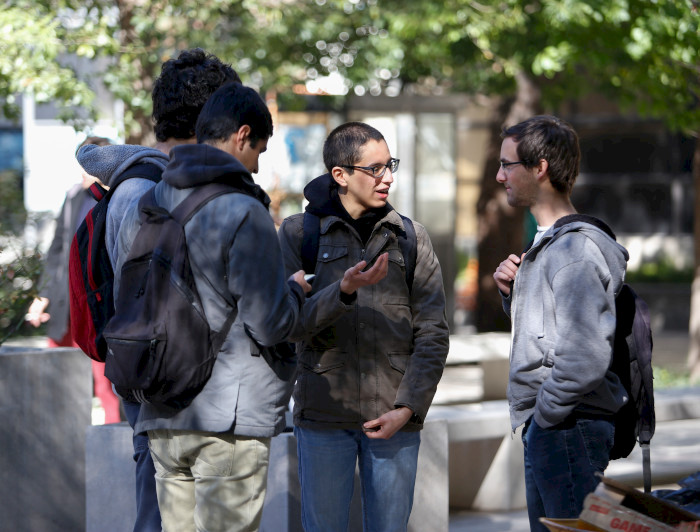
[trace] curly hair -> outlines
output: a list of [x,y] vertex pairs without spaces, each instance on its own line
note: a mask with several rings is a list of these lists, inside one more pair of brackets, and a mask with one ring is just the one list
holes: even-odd
[[224,63],[215,56],[199,48],[182,51],[177,58],[170,59],[163,63],[160,76],[155,80],[152,93],[153,107],[153,120],[156,139],[161,142],[171,138],[180,139],[189,139],[194,137],[196,120],[203,106],[213,92],[225,83],[231,81],[241,82],[240,77],[230,65]]

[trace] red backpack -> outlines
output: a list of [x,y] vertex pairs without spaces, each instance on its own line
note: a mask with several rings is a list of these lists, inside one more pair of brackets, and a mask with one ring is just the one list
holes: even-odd
[[105,362],[107,346],[102,334],[105,326],[114,313],[114,301],[113,290],[114,274],[105,244],[106,225],[108,204],[118,185],[127,179],[134,178],[144,178],[158,183],[163,170],[157,165],[150,163],[141,163],[128,168],[117,178],[109,189],[98,183],[92,185],[89,191],[98,203],[90,210],[74,235],[70,250],[69,263],[69,282],[71,331],[73,339],[88,356],[96,361]]

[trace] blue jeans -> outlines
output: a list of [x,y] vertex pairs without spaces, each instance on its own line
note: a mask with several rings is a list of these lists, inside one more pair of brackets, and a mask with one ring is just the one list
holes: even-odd
[[295,427],[294,432],[297,440],[302,506],[302,522],[305,532],[348,532],[350,505],[353,493],[355,469],[359,463],[363,520],[364,532],[393,532],[406,531],[412,506],[420,438],[420,432],[398,432],[388,440],[367,438],[361,430],[318,430]]
[[[135,479],[136,497],[136,520],[134,526],[134,532],[161,532],[161,518],[157,500],[155,476],[155,469],[149,449],[148,438],[145,433],[138,434],[134,433],[133,438],[133,445],[134,451],[133,458],[136,463]],[[130,425],[133,429],[137,420],[141,404],[122,400],[125,414]]]
[[539,522],[539,517],[560,518],[577,518],[582,510],[585,497],[596,488],[599,480],[594,474],[598,472],[603,473],[608,464],[614,436],[614,425],[612,421],[601,419],[571,418],[558,425],[547,429],[540,428],[532,417],[526,424],[522,436],[524,447],[526,497],[531,531],[547,532],[547,528]]

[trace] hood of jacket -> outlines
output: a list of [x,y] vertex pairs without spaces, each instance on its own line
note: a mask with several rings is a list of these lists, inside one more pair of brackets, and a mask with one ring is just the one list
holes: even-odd
[[[592,216],[580,214],[574,214],[563,217],[556,221],[550,230],[546,232],[542,239],[535,248],[536,253],[543,249],[566,233],[577,231],[583,233],[597,245],[603,254],[610,270],[618,274],[624,279],[624,274],[629,256],[628,251],[616,241],[616,236],[610,227],[603,221]],[[616,292],[620,287],[616,287]]]
[[255,183],[249,171],[235,157],[224,151],[206,144],[185,144],[174,147],[170,153],[170,161],[162,175],[162,181],[178,189],[183,189],[215,182],[228,184],[234,186],[241,192],[257,198],[267,209],[271,200],[261,187]]
[[306,207],[306,211],[319,217],[335,215],[343,217],[343,214],[348,215],[339,198],[336,185],[330,173],[326,173],[314,179],[305,186],[304,191],[304,195],[309,203]]
[[130,167],[142,163],[152,163],[164,169],[168,163],[168,156],[155,149],[137,145],[114,145],[100,146],[88,144],[80,148],[76,156],[81,167],[89,174],[97,178],[106,186],[111,186],[111,181]]

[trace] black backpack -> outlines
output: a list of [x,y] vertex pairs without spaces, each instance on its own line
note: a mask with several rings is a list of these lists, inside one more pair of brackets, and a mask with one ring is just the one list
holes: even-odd
[[639,441],[643,455],[643,471],[645,491],[649,491],[651,483],[649,443],[655,432],[655,419],[652,359],[653,342],[648,305],[628,284],[624,284],[616,299],[616,312],[617,318],[612,369],[617,374],[626,390],[629,400],[615,415],[615,441],[609,457],[615,459],[627,457]]
[[103,329],[114,313],[114,303],[113,292],[114,274],[105,244],[107,211],[110,200],[116,189],[121,183],[130,178],[142,178],[156,182],[160,181],[162,169],[153,163],[141,163],[128,168],[114,181],[109,189],[96,182],[91,185],[89,192],[98,203],[89,212],[77,230],[71,245],[69,259],[69,289],[71,333],[74,340],[89,357],[100,362],[104,362],[107,350],[103,335]]
[[188,405],[201,390],[209,379],[218,354],[237,313],[232,309],[220,331],[212,331],[208,324],[190,265],[184,227],[189,220],[204,204],[218,196],[236,191],[231,185],[213,183],[195,188],[171,213],[156,204],[154,187],[139,200],[140,228],[121,271],[120,285],[115,314],[105,328],[104,335],[108,348],[105,373],[120,395],[139,402],[182,408]]
[[[301,252],[302,264],[303,270],[308,273],[314,273],[316,265],[319,247],[320,231],[320,218],[308,211],[304,213],[303,222],[303,235]],[[405,231],[395,233],[404,258],[406,282],[410,292],[412,288],[417,256],[417,238],[414,225],[410,219],[400,214],[404,225]]]
[[[619,378],[625,389],[629,401],[614,415],[615,427],[614,445],[610,453],[610,459],[627,458],[638,442],[642,450],[644,489],[649,493],[651,485],[650,454],[649,444],[655,430],[655,417],[652,358],[653,342],[648,304],[638,296],[629,284],[624,283],[616,299],[616,326],[612,364],[611,368]],[[615,235],[603,221],[591,216],[576,214],[561,218],[553,226],[558,227],[574,221],[584,222],[596,226],[615,240]]]

